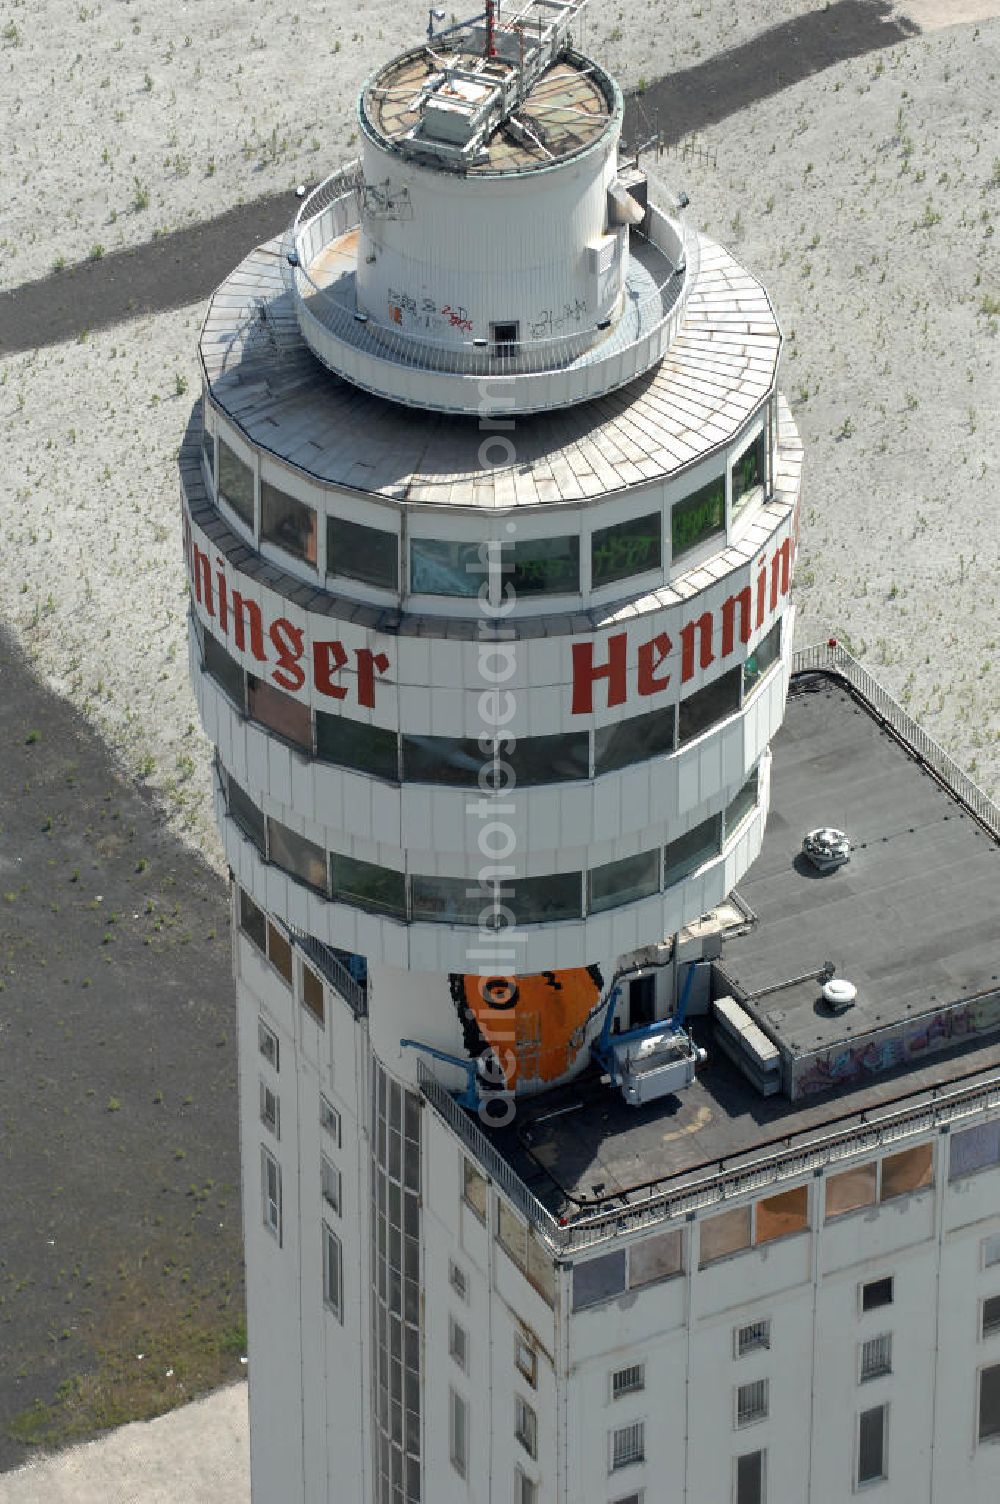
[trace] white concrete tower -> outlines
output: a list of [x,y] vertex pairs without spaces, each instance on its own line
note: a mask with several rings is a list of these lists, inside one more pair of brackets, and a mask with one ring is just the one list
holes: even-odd
[[783,717],[788,680],[801,446],[775,382],[781,337],[765,291],[728,252],[691,229],[618,151],[623,101],[613,79],[571,45],[576,4],[537,0],[441,32],[378,71],[358,99],[362,158],[308,196],[285,240],[253,252],[215,294],[202,336],[203,406],[181,456],[182,503],[191,595],[191,671],[203,723],[216,749],[217,814],[234,884],[234,954],[239,1010],[254,1504],[458,1504],[608,1504],[609,1477],[579,1474],[566,1425],[571,1310],[567,1266],[519,1177],[498,1157],[524,1103],[586,1077],[628,1105],[677,1100],[700,1059],[682,1015],[708,1006],[706,968],[719,929],[698,919],[724,902],[759,852],[769,803],[769,744]]

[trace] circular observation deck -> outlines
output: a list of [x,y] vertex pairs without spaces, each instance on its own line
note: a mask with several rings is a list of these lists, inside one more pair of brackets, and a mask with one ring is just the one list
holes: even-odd
[[564,35],[539,32],[526,37],[524,23],[497,30],[492,57],[474,25],[395,59],[364,86],[357,104],[364,156],[343,172],[320,184],[303,204],[284,243],[286,283],[304,340],[324,365],[354,385],[407,406],[472,415],[490,407],[521,414],[564,408],[613,391],[640,377],[665,356],[679,326],[697,268],[698,239],[646,198],[645,178],[619,168],[617,150],[622,118],[621,91],[603,68],[567,47]]

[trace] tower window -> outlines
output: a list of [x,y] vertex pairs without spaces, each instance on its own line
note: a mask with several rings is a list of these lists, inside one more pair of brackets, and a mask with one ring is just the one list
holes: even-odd
[[272,1232],[280,1246],[282,1234],[281,1183],[281,1171],[278,1162],[268,1150],[262,1146],[261,1151],[262,1195],[262,1208],[264,1225]]
[[518,353],[519,335],[519,324],[516,320],[511,322],[491,323],[490,329],[493,356],[508,358]]

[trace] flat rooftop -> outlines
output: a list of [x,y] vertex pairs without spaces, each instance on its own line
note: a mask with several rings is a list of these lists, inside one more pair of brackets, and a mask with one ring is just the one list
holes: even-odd
[[[762,852],[738,891],[757,917],[748,930],[725,938],[713,985],[716,997],[730,991],[727,977],[747,993],[765,993],[749,1005],[785,1051],[851,1045],[852,1038],[932,1009],[996,990],[1000,976],[1000,845],[844,681],[827,675],[803,674],[794,678],[785,721],[773,745],[772,804]],[[761,1096],[716,1044],[708,1016],[691,1020],[692,1034],[710,1053],[694,1084],[681,1094],[633,1109],[592,1070],[570,1085],[520,1103],[512,1128],[489,1137],[554,1216],[605,1206],[655,1184],[685,1181],[841,1127],[1000,1066],[1000,1034],[963,1036],[939,1054],[816,1090],[799,1100]],[[846,829],[855,847],[848,865],[822,878],[798,856],[803,833],[822,823]],[[856,1007],[834,1018],[820,1005],[817,980],[768,994],[773,984],[819,970],[828,959],[859,988]]]
[[[518,128],[502,125],[491,133],[484,144],[482,159],[469,164],[470,175],[517,172],[544,167],[584,149],[602,136],[612,117],[612,88],[602,70],[571,53],[560,58],[537,79],[517,111]],[[485,65],[481,54],[428,47],[393,60],[364,90],[363,105],[369,123],[388,145],[394,143],[421,123],[422,88],[441,73],[443,63],[468,71],[484,69],[481,81],[484,88],[512,73],[512,65],[498,58],[493,65]],[[446,85],[437,96],[445,101],[450,95]],[[529,22],[528,40],[534,32]]]

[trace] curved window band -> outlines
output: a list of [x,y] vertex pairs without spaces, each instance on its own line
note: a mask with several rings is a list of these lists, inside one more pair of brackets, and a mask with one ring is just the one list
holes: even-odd
[[259,810],[239,784],[217,764],[229,816],[265,860],[327,899],[406,922],[472,926],[483,929],[578,920],[651,897],[679,883],[720,854],[759,803],[759,779],[757,767],[727,807],[661,848],[582,871],[516,879],[496,888],[467,877],[455,878],[406,873],[339,853],[330,852]]

